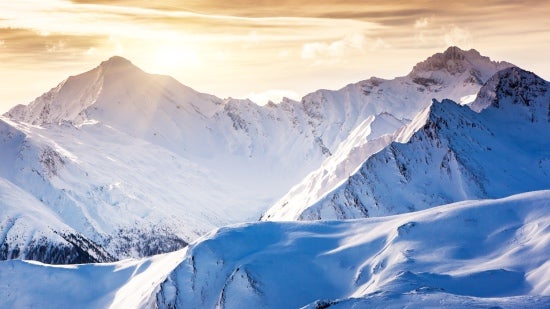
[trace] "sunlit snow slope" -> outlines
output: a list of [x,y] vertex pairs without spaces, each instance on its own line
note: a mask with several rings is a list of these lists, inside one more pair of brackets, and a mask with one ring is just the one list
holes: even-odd
[[[394,137],[396,141],[369,158],[352,174],[329,192],[306,203],[297,203],[291,195],[283,198],[262,217],[268,220],[295,220],[338,219],[377,216],[408,212],[466,199],[496,198],[518,193],[550,188],[550,84],[534,74],[514,67],[500,71],[492,77],[480,91],[471,109],[448,100],[434,103]],[[297,201],[302,201],[299,191]]]
[[[359,166],[365,155],[373,153],[391,142],[393,133],[408,123],[435,98],[459,99],[477,92],[483,82],[500,69],[511,66],[504,62],[494,62],[473,50],[465,51],[452,47],[443,53],[437,54],[418,64],[409,75],[391,80],[371,79],[347,86],[337,91],[320,90],[304,97],[300,102],[285,100],[279,104],[259,106],[247,100],[222,99],[195,91],[166,76],[147,74],[122,57],[113,57],[92,70],[69,78],[28,105],[14,107],[0,121],[0,179],[24,193],[28,205],[52,215],[41,224],[34,225],[32,214],[19,208],[19,201],[5,200],[6,208],[19,210],[0,213],[0,229],[5,237],[1,240],[2,258],[22,258],[61,263],[66,261],[33,254],[37,246],[49,248],[61,242],[60,234],[78,235],[86,244],[81,261],[105,260],[143,256],[175,250],[215,227],[237,222],[257,220],[266,209],[310,172],[318,168],[326,158],[328,180],[323,179],[320,191],[308,195],[314,198],[340,182]],[[105,249],[101,256],[88,247]],[[13,229],[13,221],[18,221],[19,229]]]

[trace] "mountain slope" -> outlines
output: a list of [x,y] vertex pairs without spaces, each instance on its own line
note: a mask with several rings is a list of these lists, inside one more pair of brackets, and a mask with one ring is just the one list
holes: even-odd
[[0,178],[0,207],[2,211],[0,218],[0,260],[11,259],[43,260],[56,264],[89,263],[109,261],[115,259],[99,245],[63,223],[59,217],[32,196],[4,179]]
[[550,84],[531,73],[517,68],[508,68],[494,75],[480,91],[477,100],[471,104],[473,109],[481,110],[480,114],[446,99],[441,103],[435,102],[408,127],[404,129],[395,139],[409,141],[405,144],[395,142],[366,160],[358,170],[345,182],[313,203],[292,207],[280,203],[268,211],[264,218],[274,220],[352,218],[402,213],[460,200],[482,198],[495,198],[523,192],[550,188],[550,134],[549,108],[550,104]]
[[0,261],[0,307],[74,307],[76,303],[80,308],[184,308],[225,307],[314,308],[391,307],[426,306],[458,308],[470,307],[541,308],[550,306],[549,276],[550,242],[550,190],[522,194],[498,200],[468,201],[397,216],[335,222],[263,222],[226,227],[213,232],[183,250],[148,258],[103,264],[56,266],[24,261]]
[[[0,177],[26,192],[58,217],[61,222],[87,239],[100,245],[114,258],[138,257],[175,250],[215,227],[257,219],[276,200],[328,158],[318,179],[321,185],[316,194],[307,191],[307,196],[317,198],[349,176],[360,164],[364,155],[374,153],[391,142],[395,132],[410,122],[434,97],[459,99],[477,91],[488,74],[511,64],[493,62],[476,52],[451,48],[428,59],[407,76],[391,80],[371,79],[347,86],[337,91],[320,90],[306,96],[300,102],[285,100],[279,104],[259,106],[247,100],[221,99],[192,90],[169,77],[147,74],[123,58],[113,57],[92,70],[69,78],[27,106],[17,106],[7,113],[0,127],[0,148],[6,156],[0,165]],[[428,84],[417,76],[429,77],[436,82]],[[6,214],[0,214],[0,220],[10,220]],[[18,136],[16,143],[8,136]]]
[[[3,168],[0,172],[0,177],[30,197],[25,200],[4,200],[6,207],[16,208],[21,215],[30,214],[41,209],[53,214],[63,225],[53,222],[45,231],[43,225],[28,225],[28,231],[20,231],[19,240],[26,243],[28,236],[37,231],[51,234],[50,229],[57,233],[67,229],[77,231],[88,239],[98,244],[116,258],[135,257],[176,250],[184,246],[187,242],[228,221],[236,221],[243,217],[257,216],[256,210],[243,207],[239,212],[228,207],[245,200],[240,198],[242,190],[230,184],[221,184],[206,171],[195,164],[163,148],[132,137],[115,129],[95,125],[51,127],[47,130],[3,120],[4,128],[0,130]],[[8,212],[1,212],[0,219],[9,221],[13,216]],[[33,204],[19,205],[26,200],[33,200]],[[44,256],[41,261],[54,262]],[[220,200],[228,204],[222,206]],[[227,198],[234,195],[234,200]]]
[[370,116],[363,118],[345,138],[319,168],[308,175],[275,203],[275,207],[297,208],[312,204],[348,179],[361,165],[369,157],[394,141],[396,132],[400,130],[422,111],[434,98],[440,100],[447,98],[466,104],[488,79],[499,70],[513,66],[505,62],[494,62],[474,50],[464,51],[451,46],[445,52],[436,54],[415,66],[407,76],[388,81],[374,78],[368,81],[357,84],[368,98],[368,104],[358,106],[369,110]]
[[495,201],[471,201],[443,206],[411,214],[362,220],[306,223],[286,222],[282,223],[270,222],[248,224],[221,229],[212,233],[190,247],[184,260],[167,279],[158,296],[160,308],[212,307],[235,308],[241,307],[296,308],[312,303],[311,308],[327,307],[340,304],[346,308],[355,303],[375,304],[380,306],[388,300],[400,305],[426,298],[431,303],[451,298],[450,306],[489,305],[547,306],[550,302],[549,277],[550,244],[547,240],[550,232],[550,190],[523,194]]
[[119,308],[123,309],[136,308],[152,308],[154,304],[156,291],[167,276],[181,261],[185,253],[185,249],[168,254],[160,255],[139,260],[125,260],[114,263],[71,265],[50,265],[32,261],[13,260],[9,261],[0,261],[0,308],[9,308]]
[[[452,46],[443,53],[434,55],[421,63],[407,76],[389,80],[374,78],[347,86],[337,91],[320,90],[306,96],[299,102],[285,100],[279,104],[262,107],[247,100],[221,99],[194,91],[169,77],[147,74],[123,58],[114,57],[89,72],[71,77],[27,106],[17,106],[6,114],[10,119],[33,124],[53,124],[65,121],[78,125],[88,122],[108,125],[130,135],[164,147],[217,173],[225,181],[238,181],[262,194],[266,200],[277,198],[311,171],[318,168],[321,162],[337,149],[338,145],[348,137],[350,133],[370,117],[388,113],[400,122],[389,127],[385,133],[394,133],[396,125],[403,126],[434,99],[450,98],[455,100],[476,93],[489,76],[512,64],[491,61],[474,50],[464,51]],[[242,176],[240,171],[249,168],[257,169],[259,176]],[[427,84],[420,77],[434,81]]]

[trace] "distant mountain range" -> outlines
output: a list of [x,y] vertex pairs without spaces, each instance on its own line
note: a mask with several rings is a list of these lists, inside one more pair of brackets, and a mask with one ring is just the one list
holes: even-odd
[[[436,98],[468,102],[495,72],[513,65],[503,62],[494,62],[473,50],[465,51],[452,47],[443,53],[435,55],[416,65],[409,75],[391,80],[372,78],[334,91],[320,90],[306,96],[299,102],[286,99],[281,103],[259,106],[247,100],[222,99],[195,91],[166,76],[147,74],[122,57],[113,57],[92,70],[67,79],[29,104],[16,106],[0,119],[1,189],[5,192],[19,192],[20,199],[3,199],[1,258],[23,258],[58,263],[109,261],[127,257],[138,257],[175,250],[215,227],[257,219],[292,187],[303,179],[282,201],[290,195],[301,205],[309,205],[351,175],[368,157],[391,143],[395,134],[406,126]],[[43,213],[38,219],[34,213]]]

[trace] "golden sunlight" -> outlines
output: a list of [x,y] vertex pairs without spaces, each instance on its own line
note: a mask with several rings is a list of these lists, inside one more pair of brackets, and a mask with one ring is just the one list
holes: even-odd
[[155,64],[153,70],[161,72],[168,72],[179,69],[184,68],[194,68],[200,66],[201,62],[198,53],[191,49],[186,49],[179,46],[172,46],[166,45],[158,48],[154,54],[154,59],[153,63]]

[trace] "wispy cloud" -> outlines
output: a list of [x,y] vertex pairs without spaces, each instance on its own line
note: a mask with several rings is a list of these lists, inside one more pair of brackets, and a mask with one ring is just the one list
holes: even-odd
[[473,47],[473,37],[470,31],[455,25],[452,25],[448,27],[444,27],[444,34],[443,39],[446,45],[453,46],[459,46],[462,48],[469,49]]
[[388,48],[390,45],[381,38],[372,39],[361,33],[354,33],[337,40],[326,42],[314,42],[306,43],[302,46],[301,55],[302,58],[308,60],[312,60],[314,65],[321,65],[325,64],[332,65],[345,61],[355,54],[363,55],[368,51],[373,51],[382,48]]
[[414,28],[417,29],[423,29],[428,27],[431,21],[430,22],[430,18],[426,17],[422,17],[422,18],[415,20],[414,24]]
[[303,45],[301,56],[305,59],[334,58],[340,58],[350,51],[361,51],[364,49],[366,42],[365,36],[361,34],[353,34],[345,37],[339,40],[328,42],[319,42],[307,43]]
[[75,60],[81,57],[84,52],[97,45],[104,45],[108,38],[103,36],[84,35],[80,36],[67,35],[36,31],[38,30],[11,28],[0,28],[0,40],[3,51],[0,55],[0,62],[9,63],[19,66],[24,62],[28,64],[35,65],[44,61],[49,61],[54,60],[47,53],[54,53],[61,56],[62,60],[68,60],[72,56]]

